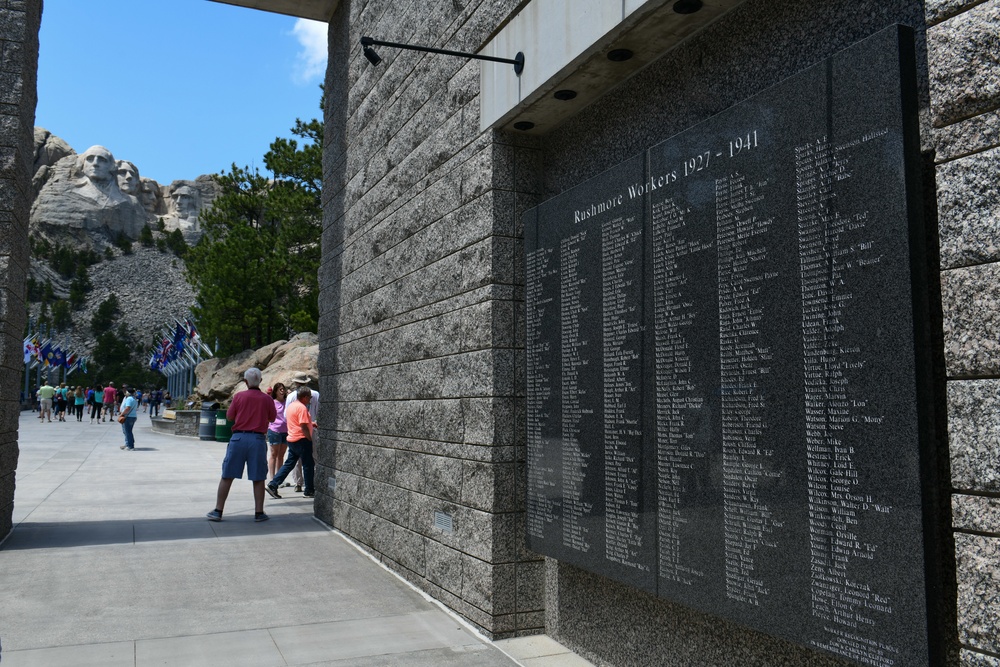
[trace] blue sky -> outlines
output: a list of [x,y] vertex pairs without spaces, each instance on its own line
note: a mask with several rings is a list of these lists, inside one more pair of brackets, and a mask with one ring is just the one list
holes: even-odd
[[40,35],[38,99],[35,124],[62,138],[79,153],[96,144],[104,145],[118,158],[135,162],[142,176],[164,183],[229,170],[231,165],[258,167],[264,173],[263,155],[276,137],[290,137],[295,119],[321,118],[319,104],[326,57],[326,25],[271,13],[202,0],[45,0]]

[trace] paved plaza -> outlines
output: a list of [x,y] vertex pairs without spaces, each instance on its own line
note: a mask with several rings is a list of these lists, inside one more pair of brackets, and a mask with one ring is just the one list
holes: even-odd
[[221,523],[208,522],[203,515],[213,508],[225,444],[153,433],[146,414],[136,424],[136,452],[121,451],[123,436],[118,423],[39,422],[35,413],[21,412],[13,531],[0,546],[0,647],[3,667],[70,665],[112,667],[163,665],[265,667],[304,665],[368,666],[577,667],[591,664],[545,636],[490,642],[373,560],[340,534],[312,517],[312,501],[293,491],[264,502],[271,521],[255,524],[250,482],[236,480]]

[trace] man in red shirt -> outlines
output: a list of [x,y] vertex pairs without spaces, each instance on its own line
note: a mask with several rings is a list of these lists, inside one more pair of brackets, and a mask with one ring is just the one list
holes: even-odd
[[104,417],[102,421],[106,422],[109,416],[113,418],[117,414],[116,395],[116,391],[113,382],[109,382],[105,387],[103,391],[104,411]]
[[277,418],[274,402],[269,396],[260,391],[261,371],[254,367],[243,373],[248,389],[235,395],[225,416],[234,423],[232,433],[222,467],[222,477],[218,487],[216,508],[205,516],[212,521],[221,521],[225,503],[234,479],[242,477],[245,465],[248,477],[252,481],[255,506],[255,522],[267,521],[269,517],[263,512],[264,488],[267,471],[265,435],[269,424]]
[[277,489],[294,467],[297,461],[301,458],[304,478],[304,490],[303,497],[314,498],[314,483],[313,430],[316,426],[311,419],[308,408],[312,395],[311,389],[304,385],[299,387],[296,395],[298,400],[294,401],[286,408],[285,417],[288,433],[287,439],[288,455],[285,462],[265,489],[274,498],[281,498]]

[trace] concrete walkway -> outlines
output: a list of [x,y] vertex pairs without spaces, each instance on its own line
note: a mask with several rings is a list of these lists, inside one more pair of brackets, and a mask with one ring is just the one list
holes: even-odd
[[5,667],[75,665],[146,667],[152,665],[271,667],[301,665],[371,666],[576,667],[590,664],[545,636],[491,643],[360,551],[350,541],[312,517],[312,501],[290,492],[281,500],[265,500],[270,522],[254,523],[250,482],[236,480],[221,523],[208,522],[203,515],[212,508],[226,444],[152,433],[148,417],[142,414],[136,427],[136,452],[121,451],[123,436],[117,423],[39,422],[35,414],[21,412],[13,531],[0,546],[0,658]]

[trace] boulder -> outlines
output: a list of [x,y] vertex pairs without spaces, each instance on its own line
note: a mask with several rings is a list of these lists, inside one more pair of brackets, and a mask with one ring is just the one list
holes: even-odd
[[[245,370],[253,365],[251,361],[256,352],[252,350],[246,350],[233,356],[221,359],[214,359],[203,362],[196,367],[196,377],[200,380],[194,391],[202,401],[228,401],[236,390],[236,385],[242,382],[242,375]],[[202,365],[216,363],[218,369],[210,373],[201,371]]]
[[228,403],[234,394],[247,389],[242,376],[246,369],[255,366],[261,370],[263,379],[261,389],[265,390],[278,382],[291,386],[300,380],[314,388],[318,388],[318,366],[319,348],[316,333],[300,333],[288,341],[277,341],[257,350],[246,350],[230,357],[204,361],[196,367],[197,385],[194,392],[199,400]]
[[[223,361],[218,358],[212,358],[198,364],[195,369],[196,386],[195,391],[201,396],[207,396],[214,376],[223,366]],[[203,387],[205,391],[201,391]]]
[[283,383],[286,387],[290,387],[302,380],[311,387],[318,389],[318,344],[291,348],[278,361],[263,369],[263,379],[262,386],[269,387],[279,382]]
[[253,365],[261,369],[266,368],[272,361],[276,352],[289,342],[285,340],[279,340],[257,350],[253,359]]

